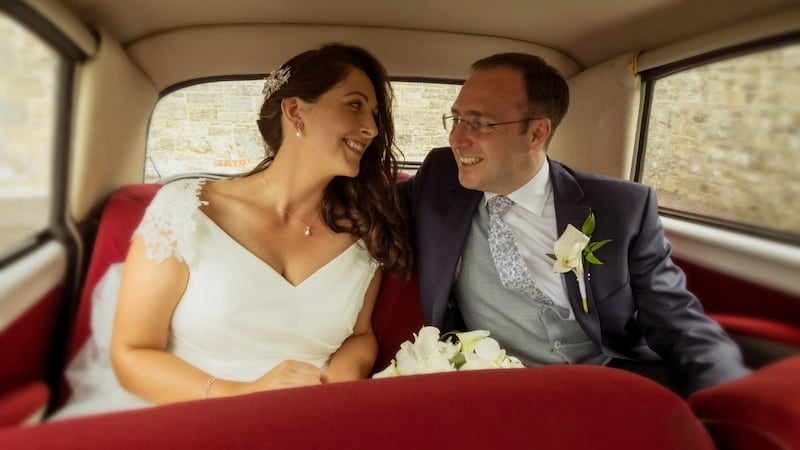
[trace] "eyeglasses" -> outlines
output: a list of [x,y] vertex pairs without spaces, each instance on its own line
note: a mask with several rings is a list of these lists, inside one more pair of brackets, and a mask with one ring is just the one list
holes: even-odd
[[468,131],[473,131],[481,133],[485,133],[491,128],[502,125],[512,124],[526,122],[533,120],[541,119],[541,117],[529,117],[518,120],[510,121],[489,123],[484,121],[469,121],[464,119],[457,115],[450,115],[444,114],[442,118],[444,129],[449,132],[453,131],[457,125],[462,124],[466,127]]

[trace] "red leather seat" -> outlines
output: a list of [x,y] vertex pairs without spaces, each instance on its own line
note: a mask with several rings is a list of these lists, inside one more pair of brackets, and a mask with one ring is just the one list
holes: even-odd
[[[75,418],[32,426],[0,430],[0,448],[50,449],[55,448],[190,448],[197,449],[302,448],[374,448],[397,449],[424,448],[493,449],[607,449],[646,448],[650,450],[710,450],[714,448],[705,430],[684,400],[652,381],[621,370],[594,366],[556,366],[539,368],[476,371],[369,380],[265,392],[238,397],[193,401],[144,409]],[[103,213],[70,347],[73,356],[88,337],[91,292],[110,264],[124,260],[132,233],[159,185],[133,185],[120,188],[111,198]],[[406,281],[385,276],[372,322],[380,347],[376,368],[384,368],[404,341],[423,324],[416,278]]]
[[471,371],[360,381],[264,392],[238,397],[193,401],[145,409],[52,422],[34,427],[0,430],[0,448],[50,449],[54,448],[175,449],[319,449],[473,449],[608,450],[631,449],[666,450],[714,450],[714,445],[683,399],[652,381],[624,371],[598,366],[551,366],[539,368]]
[[699,391],[689,397],[688,401],[695,413],[712,435],[720,450],[743,450],[747,449],[772,450],[800,449],[800,367],[800,355],[761,367],[748,376],[734,381]]
[[50,394],[50,390],[44,382],[40,381],[34,381],[26,384],[11,391],[11,392],[0,397],[0,427],[8,425],[21,425],[38,422],[44,413]]

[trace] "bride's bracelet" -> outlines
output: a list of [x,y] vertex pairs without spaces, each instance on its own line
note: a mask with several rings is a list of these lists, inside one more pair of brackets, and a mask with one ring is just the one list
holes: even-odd
[[216,381],[217,380],[216,378],[212,376],[207,380],[206,384],[202,398],[207,400],[209,392],[212,386]]

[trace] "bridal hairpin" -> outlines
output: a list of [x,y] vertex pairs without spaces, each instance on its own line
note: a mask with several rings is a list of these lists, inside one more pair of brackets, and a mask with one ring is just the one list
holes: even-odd
[[289,66],[283,66],[274,70],[265,78],[262,93],[267,100],[284,85],[288,82],[291,74],[291,70]]

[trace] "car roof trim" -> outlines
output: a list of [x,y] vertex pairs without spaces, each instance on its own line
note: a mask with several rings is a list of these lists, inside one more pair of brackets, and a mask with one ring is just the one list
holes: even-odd
[[93,56],[97,52],[98,46],[98,40],[92,31],[88,28],[69,10],[61,4],[52,0],[25,0],[23,1],[43,16],[65,35],[82,51],[89,57]]
[[[127,52],[136,63],[153,81],[159,90],[192,79],[227,75],[268,73],[292,55],[327,42],[342,42],[361,46],[373,52],[384,64],[392,77],[407,77],[445,79],[465,79],[472,62],[493,53],[504,52],[526,52],[540,55],[569,78],[580,72],[580,66],[569,57],[553,49],[532,43],[511,39],[442,32],[345,26],[288,24],[248,24],[244,25],[218,25],[191,27],[148,36],[126,47]],[[412,48],[421,49],[414,52],[396,52],[397,42],[405,42]],[[266,52],[263,43],[274,43],[274,48]],[[199,52],[204,53],[204,58],[192,57]],[[242,42],[255,42],[253,46],[241,45]]]
[[637,71],[641,72],[718,50],[762,39],[793,32],[800,32],[800,7],[799,7],[760,19],[750,21],[698,36],[678,43],[642,53],[638,59]]

